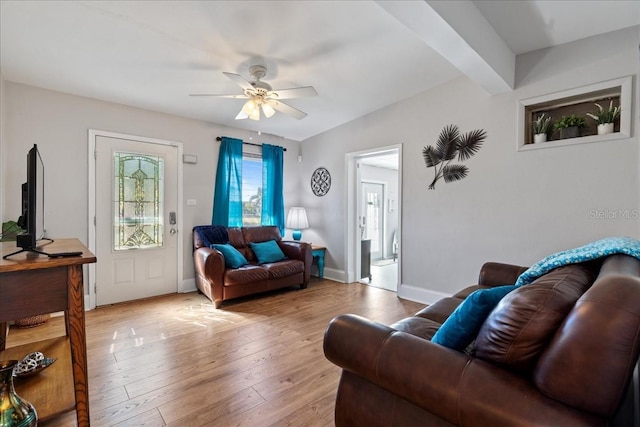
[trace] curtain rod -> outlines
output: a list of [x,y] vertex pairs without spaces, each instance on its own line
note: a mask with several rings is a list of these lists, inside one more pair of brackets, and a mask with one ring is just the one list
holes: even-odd
[[[261,144],[260,144],[249,142],[242,141],[243,144],[255,146],[260,147],[263,145]],[[216,136],[216,141],[222,141],[222,137],[218,136],[217,138]],[[283,147],[283,151],[288,151],[286,150],[288,149]]]

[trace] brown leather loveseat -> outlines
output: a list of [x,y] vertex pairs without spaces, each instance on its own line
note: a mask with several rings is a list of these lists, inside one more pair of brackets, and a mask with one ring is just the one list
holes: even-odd
[[[196,283],[199,291],[203,293],[219,308],[223,301],[285,287],[299,285],[303,290],[309,284],[312,259],[312,252],[310,244],[306,243],[282,240],[278,228],[274,226],[265,226],[234,228],[228,228],[220,226],[196,226],[193,230],[193,253]],[[251,244],[270,243],[272,240],[282,252],[285,258],[274,262],[260,263]],[[219,250],[211,247],[212,244],[226,244],[230,245],[242,255],[247,263],[236,268],[228,266],[223,253]]]
[[631,426],[638,425],[638,379],[633,380],[640,350],[640,260],[626,255],[616,254],[596,261],[560,267],[551,271],[529,284],[516,288],[503,297],[480,325],[474,340],[465,349],[454,349],[432,342],[435,333],[456,309],[473,291],[514,283],[525,267],[487,262],[481,270],[478,284],[423,309],[413,316],[387,326],[353,315],[342,315],[332,320],[325,334],[324,349],[327,358],[343,369],[336,398],[335,426]]

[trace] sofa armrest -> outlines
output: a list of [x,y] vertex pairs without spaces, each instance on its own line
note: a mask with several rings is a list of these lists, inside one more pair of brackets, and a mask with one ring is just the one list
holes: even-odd
[[225,265],[224,255],[217,250],[206,247],[201,247],[194,250],[193,254],[196,283],[199,289],[207,295],[214,303],[219,308],[223,298],[223,292]]
[[312,261],[313,259],[311,246],[309,243],[293,241],[287,241],[281,240],[277,242],[284,254],[289,258],[299,260],[304,262],[305,269],[304,276],[304,284],[308,284],[310,280],[310,276]]
[[543,395],[525,379],[498,367],[423,339],[390,328],[355,315],[341,315],[331,321],[324,337],[324,351],[327,358],[335,364],[400,397],[450,423],[461,426],[500,425],[520,426],[553,425],[590,426],[603,425],[603,420],[573,409]]
[[346,314],[334,318],[326,331],[323,344],[325,355],[331,362],[391,392],[452,423],[457,422],[457,388],[465,368],[471,359],[466,355],[378,323],[373,322],[356,315]]
[[494,262],[486,262],[481,268],[478,281],[478,285],[491,287],[512,284],[514,284],[519,276],[528,269],[528,267]]

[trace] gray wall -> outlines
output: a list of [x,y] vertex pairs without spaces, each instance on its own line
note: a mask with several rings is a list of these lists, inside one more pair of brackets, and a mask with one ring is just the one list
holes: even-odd
[[[198,164],[184,164],[183,213],[184,279],[194,278],[191,254],[191,230],[193,225],[211,224],[213,191],[219,144],[215,140],[217,136],[228,136],[249,140],[250,132],[98,100],[47,90],[6,81],[4,85],[6,93],[4,97],[6,120],[3,130],[6,142],[2,146],[2,191],[5,202],[2,217],[3,221],[17,218],[20,214],[20,185],[26,178],[26,153],[33,144],[37,143],[46,167],[45,208],[47,236],[54,238],[77,237],[86,244],[88,239],[88,164],[88,130],[92,129],[174,141],[183,143],[185,154],[198,155]],[[253,142],[267,142],[288,148],[285,158],[285,175],[295,179],[285,179],[285,198],[286,208],[297,204],[298,184],[296,179],[300,166],[297,162],[298,142],[267,135],[259,136],[253,132]],[[186,199],[197,199],[197,206],[186,206]]]
[[[640,220],[619,216],[597,219],[592,212],[627,210],[640,210],[640,189],[637,98],[639,28],[637,27],[517,57],[516,90],[492,97],[463,77],[302,142],[303,163],[297,164],[298,142],[266,136],[259,140],[289,147],[285,160],[285,206],[306,206],[311,228],[304,231],[304,240],[327,246],[327,277],[345,277],[346,153],[403,143],[402,278],[399,294],[427,302],[434,294],[450,293],[476,280],[480,266],[487,260],[529,264],[550,253],[603,237],[617,235],[640,237]],[[231,128],[13,83],[5,81],[0,102],[4,119],[1,144],[2,220],[15,219],[19,213],[19,185],[25,179],[25,155],[32,143],[38,143],[47,165],[47,228],[49,237],[75,236],[87,241],[87,129],[94,129],[183,142],[185,153],[198,155],[198,165],[184,164],[184,199],[198,199],[198,206],[184,206],[184,280],[193,278],[189,231],[192,225],[210,223],[213,184],[218,147],[214,137],[224,135],[248,139],[249,132]],[[516,113],[519,100],[633,74],[634,80],[632,138],[523,152],[516,152]],[[454,122],[463,131],[482,128],[489,134],[484,147],[465,164],[470,167],[470,177],[455,183],[438,182],[435,190],[426,190],[434,171],[425,168],[421,154],[423,146],[433,144],[442,128]],[[325,197],[314,197],[309,184],[312,171],[322,165],[332,173],[332,188]]]
[[[301,205],[312,207],[310,220],[318,237],[327,247],[327,270],[344,277],[346,253],[344,220],[346,208],[345,153],[403,143],[402,278],[399,294],[428,302],[437,293],[449,294],[475,281],[480,267],[486,260],[528,265],[553,252],[584,244],[599,237],[623,235],[640,238],[640,219],[621,217],[594,219],[593,211],[640,210],[640,192],[637,97],[639,27],[629,29],[536,52],[517,58],[517,88],[512,92],[491,96],[463,77],[307,140],[302,145],[306,165],[302,181],[318,166],[326,166],[332,175],[333,188],[325,197],[317,198],[306,188],[301,194]],[[634,75],[632,138],[620,140],[520,152],[516,150],[516,113],[519,100],[629,75]],[[487,131],[487,139],[482,149],[465,164],[471,169],[467,179],[453,183],[438,182],[435,190],[426,190],[433,176],[433,169],[426,169],[421,153],[424,146],[433,144],[442,128],[451,123],[457,124],[463,132],[481,128]]]

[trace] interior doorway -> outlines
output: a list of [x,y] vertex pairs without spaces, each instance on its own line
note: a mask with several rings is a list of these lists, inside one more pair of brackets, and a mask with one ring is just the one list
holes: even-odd
[[390,290],[396,292],[401,281],[400,231],[401,227],[401,146],[397,145],[360,152],[347,154],[347,179],[348,183],[347,200],[347,269],[349,281],[358,281],[365,284]]

